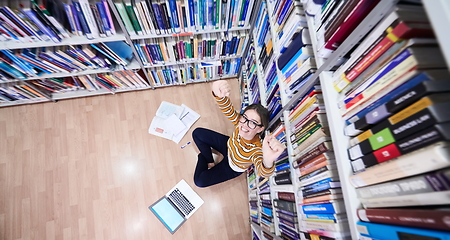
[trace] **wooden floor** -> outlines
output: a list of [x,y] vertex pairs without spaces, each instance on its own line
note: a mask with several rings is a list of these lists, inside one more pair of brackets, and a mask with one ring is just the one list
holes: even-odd
[[[183,86],[67,100],[56,103],[35,104],[4,108],[0,108],[0,227],[0,240],[31,239],[45,240],[60,239],[130,240],[139,239],[181,239],[185,240],[216,239],[251,239],[245,173],[236,179],[209,188],[199,189],[193,183],[193,173],[196,162],[197,151],[194,144],[180,150],[181,145],[192,140],[191,133],[195,127],[207,127],[226,134],[232,133],[233,126],[218,109],[212,97],[209,82]],[[170,234],[149,210],[148,206],[161,197],[181,179],[185,179],[206,202],[174,235]],[[184,103],[202,116],[179,144],[148,134],[148,128],[158,107],[163,100],[180,105]],[[239,92],[237,80],[230,80],[233,88],[232,100],[239,109]]]

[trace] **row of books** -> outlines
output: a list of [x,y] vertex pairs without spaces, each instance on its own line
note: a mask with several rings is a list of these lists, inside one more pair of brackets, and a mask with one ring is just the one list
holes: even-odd
[[278,81],[278,77],[276,67],[276,63],[272,62],[271,66],[267,71],[264,79],[265,83],[265,103],[270,115],[269,116],[270,121],[279,111],[281,111],[282,106],[280,94],[280,87]]
[[242,74],[239,79],[240,92],[241,98],[241,114],[242,114],[244,109],[248,106],[250,105],[249,91],[248,84],[247,72],[244,70],[242,70]]
[[60,24],[61,19],[56,19],[54,14],[51,14],[43,5],[39,5],[34,1],[30,2],[30,7],[14,9],[5,6],[0,8],[0,41],[10,41],[27,43],[32,42],[47,41],[60,42],[62,39],[71,37],[62,24]]
[[50,100],[57,94],[58,94],[83,90],[92,91],[105,90],[112,93],[121,90],[127,90],[145,88],[149,88],[150,86],[139,74],[130,70],[123,70],[109,73],[92,75],[87,75],[58,78],[37,79],[21,83],[12,83],[0,85],[0,102],[22,102],[37,101]]
[[262,2],[259,10],[255,24],[256,27],[253,30],[253,34],[254,42],[256,49],[256,54],[260,67],[262,73],[266,71],[270,61],[273,57],[273,45],[269,17],[267,11],[267,6],[266,2]]
[[16,9],[5,6],[0,9],[0,41],[31,42],[50,41],[58,43],[65,39],[75,36],[84,36],[88,39],[111,36],[116,34],[116,28],[114,24],[114,14],[106,0],[99,1],[91,4],[88,0],[77,0],[71,1],[71,4],[66,3],[48,4],[40,5],[34,0],[29,3],[30,6]]
[[[269,1],[269,14],[272,19],[274,31],[276,34],[275,38],[277,43],[278,49],[278,54],[284,53],[289,45],[291,44],[296,35],[301,34],[305,35],[307,37],[304,39],[309,39],[309,33],[307,29],[306,30],[307,24],[306,19],[305,12],[303,8],[299,1]],[[310,41],[306,40],[305,44],[310,44]]]
[[211,0],[143,0],[141,1],[133,1],[115,2],[115,5],[126,28],[130,35],[139,35],[172,34],[187,33],[204,30],[225,29],[248,26],[255,0],[233,0],[229,1]]
[[318,47],[317,52],[319,57],[326,58],[343,43],[350,34],[369,13],[376,7],[380,0],[363,0],[365,1],[357,0],[352,0],[348,1],[325,1],[329,4],[318,4],[315,10],[309,9],[308,13],[314,15],[315,26],[314,30],[317,38],[317,43]]
[[257,178],[255,170],[255,168],[252,164],[247,171],[247,176],[249,191],[249,199],[250,219],[251,221],[259,225],[260,220],[259,219],[260,215],[259,212],[258,199],[259,197],[257,191]]
[[[449,163],[450,118],[446,110],[449,105],[450,76],[423,7],[419,5],[395,4],[386,13],[385,17],[347,54],[347,60],[337,68],[333,75],[334,88],[340,93],[336,103],[346,124],[344,134],[350,137],[348,144],[348,158],[354,173],[350,178],[362,207],[356,210],[360,222],[356,223],[361,238],[380,239],[400,239],[404,237],[446,239],[450,238],[449,227],[442,220],[448,217],[449,191]],[[322,5],[315,18],[319,44],[318,54],[326,58],[354,30],[358,23],[376,7],[379,1],[351,0]]]
[[69,25],[72,34],[78,36],[84,35],[86,38],[91,40],[96,38],[103,37],[111,36],[116,34],[116,27],[114,21],[114,13],[106,0],[102,0],[101,2],[90,3],[89,0],[72,0],[72,4],[62,3]]
[[16,80],[23,80],[41,76],[45,74],[50,78],[52,73],[64,73],[68,74],[95,69],[113,69],[118,65],[126,66],[132,61],[133,57],[131,47],[122,41],[114,42],[96,43],[88,45],[78,46],[66,46],[50,48],[39,48],[15,50],[0,50],[0,81],[6,82]]
[[136,40],[134,41],[134,45],[141,59],[145,66],[149,66],[157,64],[163,64],[165,65],[178,62],[195,61],[205,59],[216,59],[234,56],[239,56],[243,51],[246,46],[248,39],[247,35],[244,32],[240,33],[234,32],[226,35],[222,33],[198,35],[187,37],[172,38],[172,37],[156,39]]
[[348,239],[350,235],[349,227],[343,202],[343,196],[337,172],[336,163],[324,108],[323,98],[320,85],[316,85],[310,90],[288,114],[289,124],[289,135],[293,156],[292,166],[295,171],[295,177],[300,187],[297,190],[302,211],[302,218],[300,224],[300,230],[302,235],[308,239],[315,235],[336,239]]
[[313,50],[312,50],[310,37],[303,8],[299,1],[268,1],[268,8],[269,14],[274,30],[273,44],[277,46],[274,60],[278,68],[276,73],[279,77],[280,91],[280,96],[287,100],[289,100],[311,78],[316,69]]
[[163,86],[183,84],[193,82],[213,80],[225,77],[230,77],[234,76],[238,73],[240,66],[241,59],[232,59],[230,60],[224,60],[216,62],[212,65],[208,63],[185,64],[181,66],[159,67],[149,69],[148,77],[154,86]]
[[274,211],[272,203],[271,190],[271,188],[269,178],[259,177],[258,178],[258,185],[257,183],[258,192],[260,200],[260,205],[261,213],[260,211],[261,218],[260,225],[263,229],[267,231],[267,232],[274,233],[275,229],[274,220]]
[[248,52],[247,50],[247,55],[245,58],[245,65],[244,71],[246,71],[246,76],[248,84],[249,96],[249,102],[250,104],[255,103],[260,103],[261,101],[259,86],[258,73],[258,66],[255,57],[255,49],[252,41],[250,45]]

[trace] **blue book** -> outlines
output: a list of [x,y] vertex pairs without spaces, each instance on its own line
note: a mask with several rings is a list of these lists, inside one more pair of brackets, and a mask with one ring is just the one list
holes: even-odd
[[161,12],[160,5],[156,3],[152,3],[153,11],[154,11],[157,22],[157,24],[160,30],[165,32],[165,27]]
[[280,13],[280,14],[277,18],[277,24],[280,25],[281,25],[286,17],[288,12],[289,12],[289,10],[294,3],[292,0],[287,0],[283,7],[283,8]]
[[273,216],[272,211],[272,209],[264,207],[261,207],[263,213],[267,215],[272,217]]
[[199,19],[200,29],[204,29],[205,23],[205,1],[207,0],[198,0],[198,11]]
[[75,1],[72,1],[73,4],[76,12],[75,11],[74,15],[76,14],[80,23],[80,25],[83,31],[86,36],[86,38],[90,40],[94,39],[92,32],[83,13],[80,3]]
[[[328,178],[324,179],[312,184],[304,186],[301,190],[314,189],[323,185],[325,185],[330,186],[331,184],[329,183],[335,181],[331,178]],[[338,184],[339,186],[336,187],[339,187],[340,186],[340,183]],[[307,95],[309,94],[304,94]]]
[[[234,12],[235,0],[229,0],[227,1],[231,1],[230,4],[229,19],[228,17],[227,29],[230,29],[232,26],[232,20]],[[259,25],[254,25],[257,26]],[[265,3],[264,1],[263,3]]]
[[237,58],[236,61],[236,65],[235,74],[238,73],[240,66],[241,62],[241,58]]
[[83,33],[83,31],[77,11],[74,5],[72,3],[70,6],[74,22],[76,29],[76,30],[78,33],[78,35],[82,35]]
[[302,35],[298,34],[293,40],[285,52],[280,55],[278,59],[278,66],[280,70],[281,70],[283,74],[288,70],[291,65],[295,63],[302,54],[304,45],[302,39]]
[[192,0],[188,0],[189,16],[191,26],[190,24],[190,26],[195,28],[196,23],[195,20],[195,16],[194,1]]
[[245,3],[242,13],[240,20],[239,18],[240,22],[238,26],[240,27],[244,27],[247,14],[250,2],[250,0],[244,0],[245,2]]
[[75,23],[73,16],[71,5],[64,3],[63,4],[63,5],[67,18],[69,22],[71,32],[75,34],[76,33],[78,32]]
[[61,68],[69,72],[75,71],[76,69],[60,61],[59,61],[44,53],[40,53],[42,54],[39,54],[39,58],[43,59],[55,65],[56,67]]
[[29,75],[34,76],[38,75],[37,74],[37,72],[27,63],[23,61],[14,55],[11,51],[12,50],[0,50],[0,52],[2,52],[4,54],[15,63],[19,67]]
[[206,21],[205,21],[207,26],[210,27],[214,25],[213,22],[213,0],[205,0],[206,4]]
[[145,56],[139,43],[133,43],[134,47],[135,47],[136,51],[138,54],[140,58],[144,65],[146,65],[148,62],[147,57]]
[[95,4],[97,8],[101,19],[101,23],[107,35],[108,36],[112,35],[111,31],[111,27],[107,15],[106,11],[105,6],[102,2],[99,2]]
[[392,225],[380,224],[365,222],[358,222],[357,225],[358,225],[357,229],[363,236],[376,238],[381,239],[397,240],[414,239],[428,239],[450,240],[450,232],[439,231],[435,230],[422,229],[418,228],[405,227]]
[[169,8],[172,21],[172,28],[175,33],[179,33],[180,31],[180,27],[177,10],[176,0],[168,0],[169,4]]
[[12,67],[8,64],[4,62],[0,62],[0,69],[12,76],[16,78],[17,79],[24,79],[27,77],[23,74],[18,70]]
[[262,22],[261,29],[260,27],[261,31],[258,37],[257,44],[258,42],[258,46],[262,46],[266,37],[267,33],[269,29],[269,17],[266,13]]
[[[24,53],[21,53],[21,57],[22,56],[28,60],[21,59],[27,62],[28,64],[37,69],[41,71],[49,74],[53,72],[38,65],[35,63],[39,60],[36,60],[35,58],[28,56]],[[43,63],[40,64],[47,66]]]
[[302,205],[302,209],[304,214],[335,214],[345,212],[344,202],[342,201],[337,201],[333,202],[322,204]]
[[255,23],[255,26],[260,26],[260,21],[262,21],[262,18],[265,13],[266,12],[262,9],[265,9],[266,2],[264,2],[266,1],[262,2],[259,10],[258,13]]
[[0,88],[0,95],[2,98],[3,99],[7,101],[14,101],[19,99],[19,97],[14,96],[8,92],[7,92]]
[[408,48],[404,50],[393,59],[386,65],[379,70],[374,76],[370,78],[359,87],[347,95],[344,100],[344,103],[347,103],[354,99],[354,98],[360,94],[366,89],[372,85],[382,77],[385,75],[409,57],[413,55],[410,48]]
[[105,51],[99,47],[94,44],[90,44],[91,48],[92,47],[100,53],[107,58],[108,58],[117,64],[121,65],[121,62],[119,61],[111,55],[109,54]]
[[410,80],[400,86],[381,98],[365,108],[359,112],[353,115],[346,120],[346,124],[349,125],[358,120],[364,117],[369,113],[379,107],[385,104],[396,97],[421,83],[421,82],[428,81],[430,80],[430,76],[425,72],[422,72]]
[[39,35],[32,29],[21,19],[7,7],[1,7],[0,10],[4,15],[14,23],[24,32],[33,39],[37,39],[41,41],[43,40],[40,35]]
[[4,32],[11,38],[15,40],[17,41],[15,42],[20,42],[20,39],[12,32],[6,27],[3,25],[7,25],[7,23],[3,21],[0,21],[0,29]]
[[341,220],[346,219],[346,215],[344,214],[305,214],[305,217],[309,219],[327,220],[334,220],[336,222],[337,220]]
[[114,41],[112,42],[104,42],[103,44],[107,46],[110,50],[120,58],[124,60],[127,64],[131,62],[133,58],[134,55],[133,54],[132,47],[131,47],[123,41]]
[[43,23],[41,22],[36,14],[32,9],[28,8],[24,9],[22,9],[22,11],[29,19],[35,23],[37,27],[41,29],[41,31],[47,35],[53,42],[57,43],[61,42],[61,38],[58,36],[49,28]]
[[289,162],[288,162],[286,163],[285,163],[279,166],[275,167],[275,171],[278,171],[289,168],[290,166]]

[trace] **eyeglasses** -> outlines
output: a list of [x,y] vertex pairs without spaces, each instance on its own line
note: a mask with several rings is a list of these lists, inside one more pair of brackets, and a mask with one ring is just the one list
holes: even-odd
[[244,124],[247,123],[247,126],[251,129],[255,129],[257,127],[262,127],[263,125],[256,122],[248,119],[245,115],[241,115],[240,120],[239,118],[239,122]]

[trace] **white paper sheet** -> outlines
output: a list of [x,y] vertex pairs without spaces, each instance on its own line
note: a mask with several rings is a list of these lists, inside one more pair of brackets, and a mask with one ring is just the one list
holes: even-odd
[[184,124],[186,127],[186,129],[178,134],[173,136],[172,140],[178,144],[192,126],[200,117],[200,115],[185,105],[183,103],[182,105],[184,108],[184,110],[180,118],[180,119]]
[[158,109],[156,116],[152,120],[151,124],[148,131],[151,134],[171,140],[178,144],[186,134],[189,130],[192,125],[200,118],[200,115],[185,105],[183,104],[180,106],[170,103],[163,101]]

